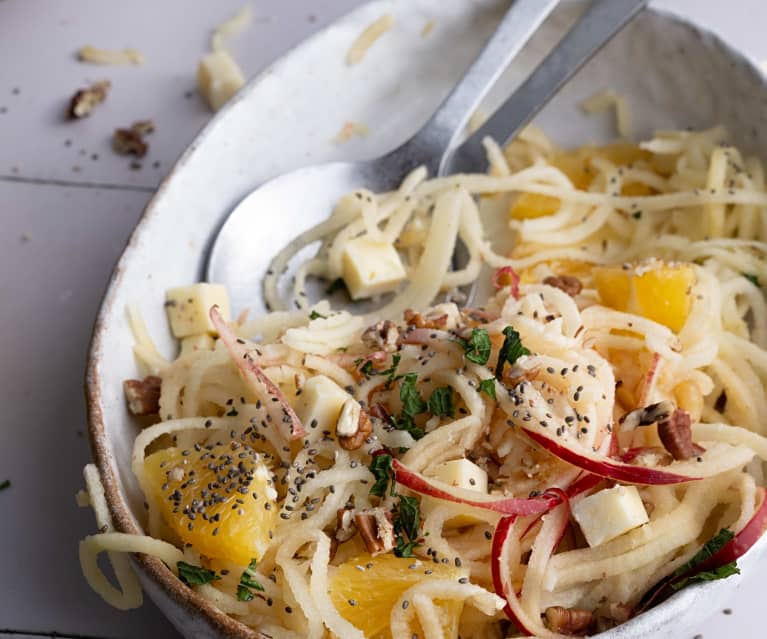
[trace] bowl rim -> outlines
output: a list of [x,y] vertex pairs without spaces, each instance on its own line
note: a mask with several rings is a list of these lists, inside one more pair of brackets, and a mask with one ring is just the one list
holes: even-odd
[[[102,345],[107,317],[111,314],[122,278],[125,264],[130,260],[149,220],[153,217],[172,181],[235,105],[247,99],[264,79],[277,73],[292,57],[342,22],[349,21],[388,4],[389,0],[376,0],[363,4],[343,14],[284,53],[254,76],[245,87],[203,126],[163,179],[145,207],[112,271],[94,322],[87,354],[84,385],[90,451],[103,485],[108,508],[116,532],[141,535],[145,533],[134,524],[130,508],[122,496],[115,464],[107,434],[101,400],[100,366],[102,362]],[[132,553],[131,557],[141,577],[152,581],[167,596],[189,615],[203,621],[218,637],[236,639],[271,639],[266,635],[249,627],[219,609],[192,589],[184,585],[160,559],[140,553]],[[644,11],[673,24],[691,29],[704,36],[727,56],[750,68],[763,78],[767,75],[753,59],[739,50],[724,37],[695,20],[669,9],[647,6]],[[709,582],[682,590],[667,600],[623,624],[597,636],[609,639],[617,631],[625,632],[638,622],[651,626],[664,623],[664,619],[684,610],[700,590],[721,587],[720,582]],[[765,546],[767,536],[763,536],[755,545]]]

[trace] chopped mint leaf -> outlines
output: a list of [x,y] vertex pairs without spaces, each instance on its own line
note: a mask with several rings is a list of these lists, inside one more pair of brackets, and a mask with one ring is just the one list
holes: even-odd
[[394,551],[396,556],[401,557],[412,557],[414,548],[418,545],[418,541],[420,524],[420,516],[419,503],[416,497],[400,496],[399,503],[393,517],[393,524],[394,528],[396,545]]
[[740,574],[740,570],[735,561],[711,570],[701,571],[680,579],[670,584],[672,590],[677,591],[690,585],[698,583],[726,578],[736,574]]
[[495,371],[495,377],[500,380],[502,376],[504,366],[507,362],[513,365],[519,357],[530,354],[530,351],[522,345],[519,333],[512,326],[508,326],[502,330],[505,338],[500,350]]
[[340,290],[346,290],[346,285],[343,279],[339,277],[335,280],[326,288],[325,293],[327,295],[331,295],[336,292]]
[[221,579],[214,571],[198,566],[179,561],[177,567],[180,579],[189,586],[206,584],[212,581]]
[[255,596],[251,590],[264,591],[264,587],[255,579],[254,572],[257,566],[257,561],[254,557],[250,562],[247,569],[241,574],[240,582],[237,587],[237,599],[240,601],[251,601]]
[[756,287],[760,287],[760,285],[759,280],[757,275],[752,273],[743,273],[742,275],[748,280]]
[[465,356],[467,360],[477,364],[483,365],[488,361],[491,351],[491,342],[488,334],[485,329],[478,328],[474,328],[468,340],[459,338],[459,342],[463,347],[465,351]]
[[417,373],[409,373],[404,376],[401,384],[400,397],[403,407],[403,414],[412,418],[416,415],[422,413],[426,410],[427,406],[416,387],[417,377]]
[[706,561],[725,546],[730,541],[734,538],[734,533],[724,527],[711,539],[687,562],[678,568],[672,575],[672,577],[681,577],[697,566]]
[[453,417],[455,413],[454,407],[452,390],[448,385],[434,390],[428,400],[428,409],[434,416],[444,416]]
[[481,381],[478,388],[479,392],[484,392],[494,400],[496,400],[495,378],[489,378]]
[[370,490],[370,494],[381,498],[385,497],[389,482],[392,481],[391,490],[390,494],[394,494],[395,485],[392,480],[394,479],[394,472],[392,466],[392,456],[387,454],[381,454],[375,456],[370,464],[369,469],[375,478],[375,482]]

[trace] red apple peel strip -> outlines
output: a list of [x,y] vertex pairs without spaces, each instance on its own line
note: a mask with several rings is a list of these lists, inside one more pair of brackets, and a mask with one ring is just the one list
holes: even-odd
[[[418,493],[446,501],[467,505],[501,514],[518,516],[542,514],[550,510],[564,499],[571,498],[596,486],[603,478],[592,475],[587,475],[572,484],[565,492],[558,488],[545,491],[541,496],[530,498],[494,497],[450,486],[426,477],[419,473],[408,468],[395,458],[392,463],[398,483]],[[445,489],[450,488],[452,492]]]
[[262,396],[264,387],[270,396],[276,398],[287,417],[287,421],[279,420],[278,423],[282,433],[287,440],[299,439],[305,436],[306,432],[299,418],[279,388],[270,380],[261,367],[254,362],[250,353],[243,340],[239,340],[226,322],[215,304],[210,310],[210,318],[219,335],[251,390],[258,396]]
[[528,437],[552,454],[561,459],[590,473],[618,481],[643,485],[660,485],[675,484],[699,480],[701,477],[683,475],[658,469],[628,464],[623,462],[594,454],[575,451],[555,441],[549,437],[539,432],[523,429]]

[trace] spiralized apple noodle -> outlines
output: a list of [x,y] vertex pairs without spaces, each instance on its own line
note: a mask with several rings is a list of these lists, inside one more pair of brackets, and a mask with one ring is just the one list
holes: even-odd
[[[103,531],[84,540],[80,552],[87,581],[109,602],[123,608],[138,605],[141,596],[120,552],[141,552],[161,558],[174,573],[179,560],[208,567],[208,558],[177,540],[157,506],[144,466],[145,452],[163,438],[184,449],[219,439],[245,442],[269,461],[281,515],[272,540],[252,573],[265,590],[246,603],[235,596],[242,565],[213,582],[193,587],[226,613],[272,637],[364,637],[331,598],[334,572],[352,553],[334,541],[338,510],[395,509],[397,495],[370,496],[372,454],[383,449],[395,458],[396,493],[432,500],[423,511],[416,558],[464,566],[468,580],[423,579],[392,603],[388,625],[393,638],[510,637],[510,618],[519,633],[553,638],[574,630],[551,623],[550,610],[587,611],[590,630],[618,624],[640,609],[645,595],[687,562],[721,528],[737,534],[748,527],[764,501],[762,464],[767,458],[767,305],[761,283],[767,282],[767,193],[762,163],[727,144],[721,127],[699,132],[663,131],[634,150],[639,159],[619,166],[597,148],[588,151],[589,186],[579,189],[556,162],[561,150],[533,127],[504,149],[487,139],[490,175],[455,175],[430,179],[419,168],[396,191],[381,194],[360,190],[344,198],[326,221],[300,235],[276,257],[264,288],[273,313],[221,325],[216,345],[167,360],[156,350],[137,313],[132,318],[141,372],[161,376],[160,421],[139,432],[131,464],[149,505],[145,537],[113,533],[96,470],[86,468],[89,498]],[[335,310],[325,301],[310,306],[303,292],[308,277],[341,278],[344,243],[362,234],[396,244],[408,272],[407,283],[377,311],[363,316]],[[596,265],[638,264],[650,258],[689,266],[694,273],[689,312],[678,332],[635,312],[610,308],[602,302],[591,273]],[[320,374],[332,379],[370,413],[373,430],[358,449],[342,449],[335,432],[292,422],[291,429],[265,427],[264,413],[271,398],[294,400],[305,381]],[[638,488],[649,522],[590,548],[570,516],[580,499],[618,482]],[[396,375],[415,374],[422,398],[446,386],[454,399],[454,416],[425,414],[416,418],[422,437],[376,417],[375,404],[393,416],[403,412],[400,383],[374,373],[391,368],[397,355]],[[625,415],[663,401],[688,413],[697,454],[688,459],[671,459],[654,424],[635,426]],[[480,308],[461,308],[449,301],[428,309],[442,293],[473,283],[487,267],[504,270],[496,293]],[[489,473],[489,495],[441,483],[432,477],[440,463],[468,457]],[[510,220],[506,212],[522,194],[538,194],[558,201],[552,214]],[[290,299],[281,297],[279,276],[298,250],[319,242],[316,255],[300,265]],[[496,371],[505,328],[512,327],[529,353]],[[466,342],[475,328],[485,330],[493,347],[485,363],[467,360]],[[109,551],[123,594],[111,587],[95,563],[99,551]],[[396,340],[373,343],[366,327],[393,319]],[[446,601],[463,602],[458,621],[446,632],[439,611]],[[571,295],[544,279],[575,274],[583,288]],[[242,361],[257,367],[274,386],[256,392]],[[451,258],[460,240],[469,255],[464,267],[451,271]],[[514,238],[513,250],[498,248],[499,227]],[[226,416],[230,399],[237,398],[238,415]],[[469,524],[454,528],[449,520],[469,515]]]

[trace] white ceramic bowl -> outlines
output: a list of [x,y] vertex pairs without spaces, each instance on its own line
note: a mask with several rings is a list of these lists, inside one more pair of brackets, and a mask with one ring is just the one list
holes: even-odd
[[[379,0],[358,9],[307,41],[258,77],[209,124],[187,150],[147,208],[115,270],[95,325],[86,380],[92,450],[106,486],[108,501],[118,531],[141,532],[142,496],[130,471],[129,458],[138,427],[126,412],[121,381],[137,375],[125,309],[129,303],[138,303],[160,348],[170,356],[174,346],[167,329],[162,302],[165,288],[201,279],[205,249],[227,212],[256,185],[277,174],[308,163],[378,155],[406,138],[421,125],[481,46],[504,7],[501,1],[447,2],[440,0]],[[665,13],[647,10],[574,78],[536,120],[560,145],[607,141],[615,132],[608,116],[586,118],[577,107],[580,100],[608,86],[627,97],[633,108],[635,130],[642,137],[659,128],[707,127],[721,122],[728,127],[734,144],[767,157],[767,141],[760,137],[767,129],[767,84],[758,69],[720,39],[681,18]],[[177,581],[161,561],[139,556],[135,563],[147,593],[186,637],[204,638],[260,636],[219,612]],[[613,639],[674,636],[720,607],[738,579],[730,579],[684,590],[665,603],[606,634]],[[569,3],[547,22],[488,99],[489,107],[502,98],[544,53],[571,20],[578,7]],[[375,44],[362,64],[349,68],[343,63],[347,48],[364,27],[387,11],[396,15],[396,28]],[[301,229],[279,224],[279,215],[265,215],[263,235],[252,238],[253,250],[271,252]],[[336,147],[330,141],[347,120],[366,123],[371,135]],[[745,573],[754,569],[767,544],[764,539],[740,562]],[[436,29],[426,38],[420,32],[429,19],[436,19]]]

